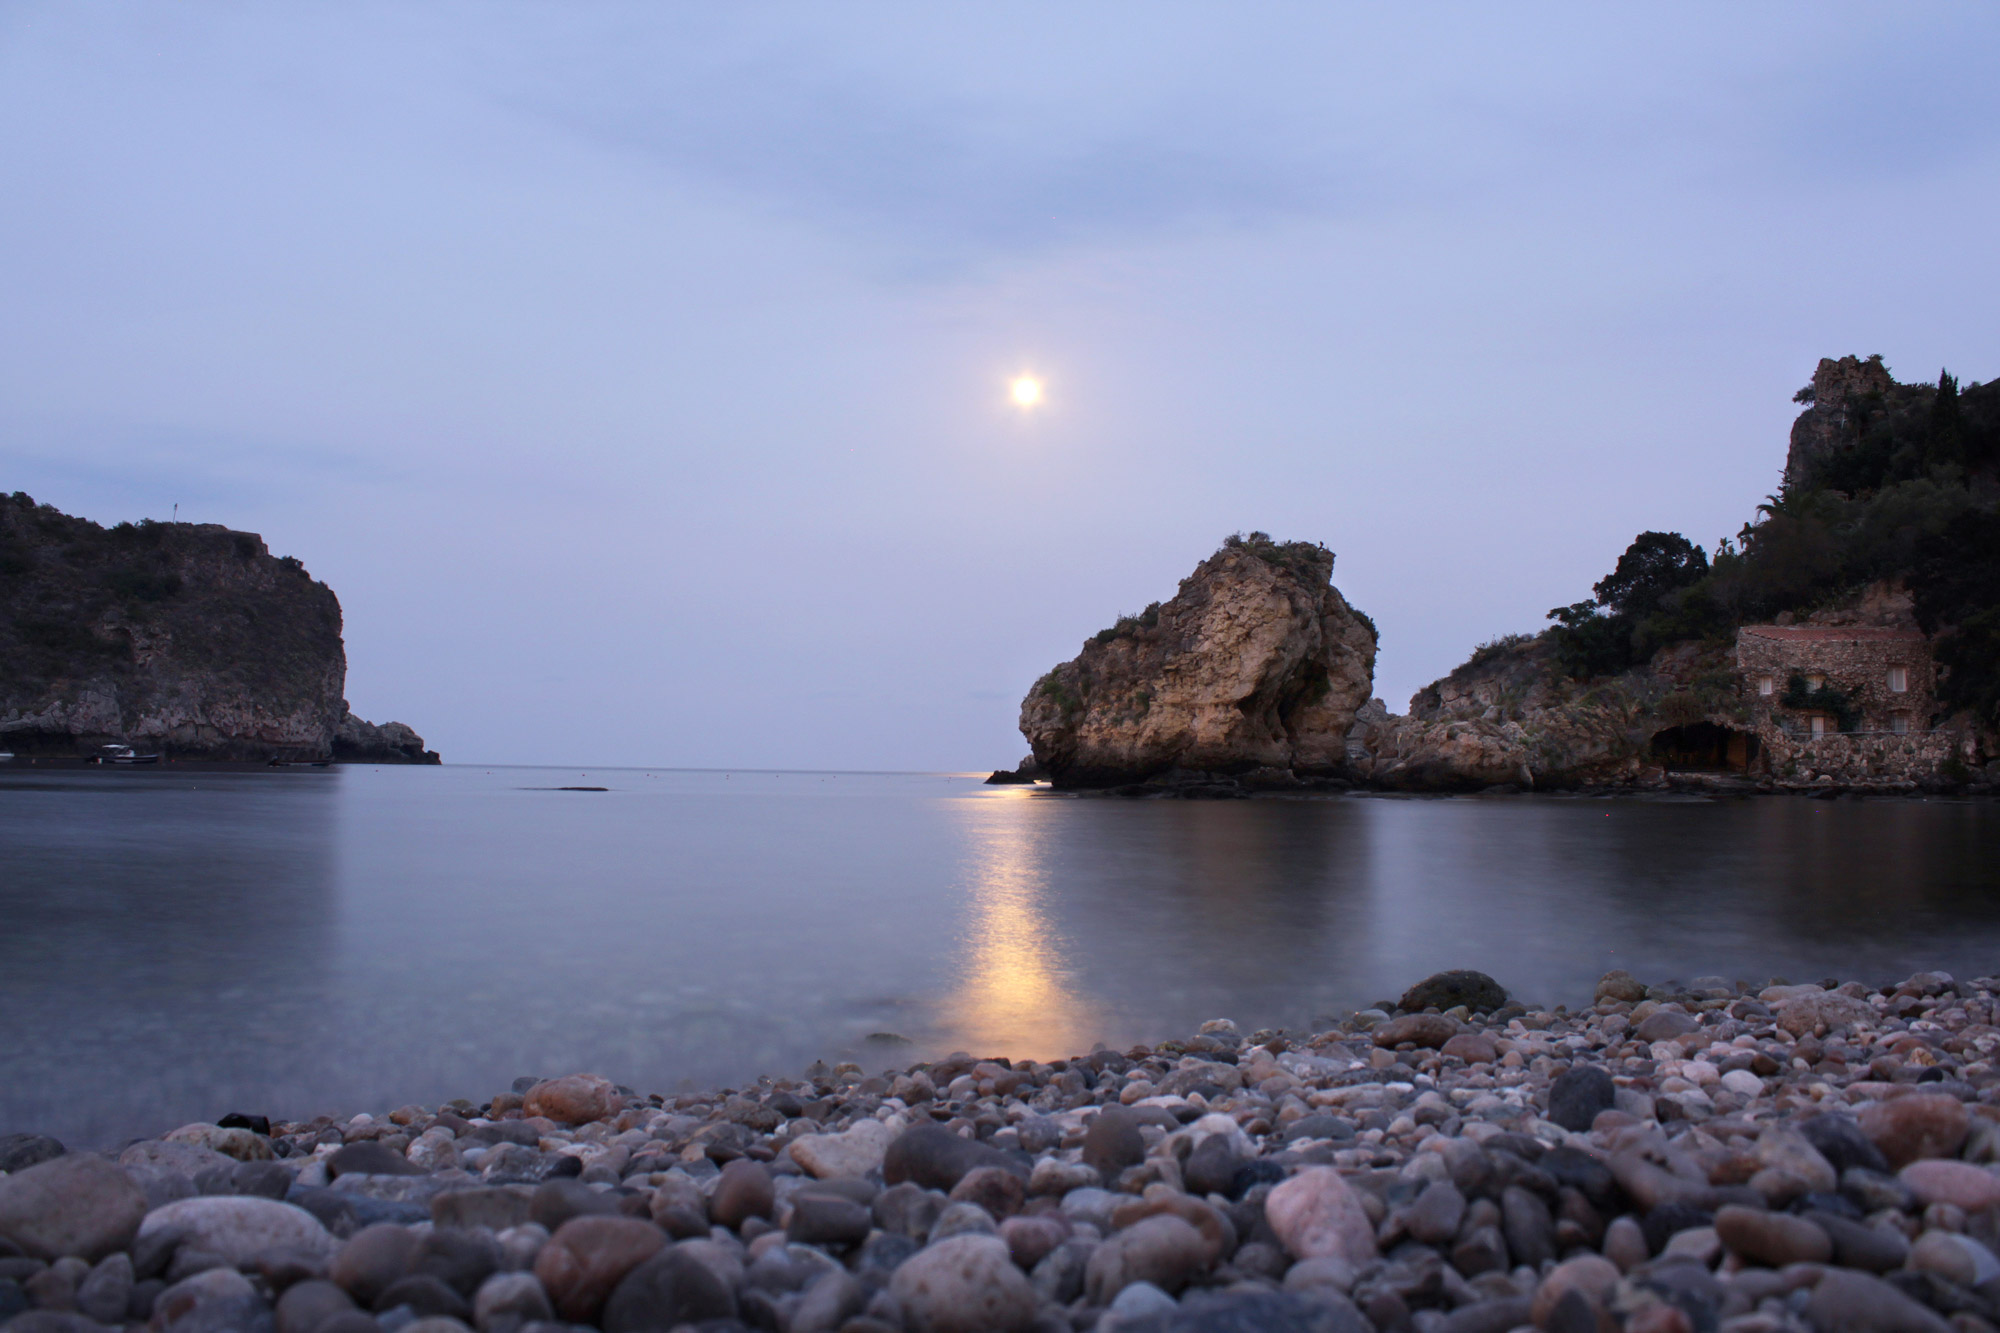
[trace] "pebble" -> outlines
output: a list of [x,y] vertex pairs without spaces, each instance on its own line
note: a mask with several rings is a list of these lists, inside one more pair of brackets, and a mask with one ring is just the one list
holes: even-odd
[[790,1146],[791,1158],[815,1178],[860,1177],[883,1167],[893,1131],[879,1121],[870,1119],[860,1121],[843,1133],[812,1135],[794,1139]]
[[1950,1333],[1950,1326],[1944,1318],[1915,1301],[1890,1284],[1874,1276],[1849,1270],[1837,1269],[1827,1271],[1813,1287],[1804,1309],[1807,1317],[1820,1333]]
[[1358,1266],[1376,1257],[1375,1233],[1366,1211],[1347,1181],[1332,1167],[1314,1165],[1274,1187],[1265,1200],[1265,1216],[1273,1232],[1295,1260],[1334,1255]]
[[623,1276],[605,1304],[602,1323],[608,1333],[664,1333],[678,1326],[713,1319],[733,1319],[739,1311],[733,1292],[707,1263],[677,1249],[665,1249],[642,1261]]
[[245,1266],[259,1253],[276,1248],[296,1250],[320,1259],[332,1258],[337,1241],[315,1217],[303,1208],[261,1197],[209,1196],[178,1201],[147,1213],[137,1233],[140,1244],[155,1235],[176,1235],[180,1247],[208,1251],[234,1266]]
[[770,1172],[763,1164],[745,1159],[738,1159],[724,1166],[713,1190],[707,1198],[706,1209],[709,1218],[718,1225],[735,1229],[751,1217],[770,1218],[776,1203],[775,1185]]
[[[884,1182],[892,1186],[908,1182],[926,1189],[949,1191],[970,1171],[988,1165],[1011,1166],[1011,1160],[989,1144],[964,1137],[940,1124],[918,1124],[897,1135],[887,1148],[881,1165]],[[1078,1163],[1062,1163],[1051,1157],[1037,1164],[1062,1168],[1068,1173],[1060,1183],[1036,1190],[1041,1193],[1060,1193],[1077,1186],[1075,1174],[1091,1170]],[[1097,1184],[1094,1174],[1086,1183]]]
[[590,1216],[572,1218],[557,1229],[537,1255],[533,1271],[547,1292],[557,1313],[572,1323],[593,1322],[608,1296],[625,1275],[666,1245],[666,1236],[649,1222],[624,1217]]
[[[797,1333],[900,1333],[983,1327],[1116,1333],[1515,1333],[1817,1333],[2000,1326],[2000,1076],[1988,1040],[2000,1027],[2000,981],[1919,977],[1894,988],[1770,986],[1757,998],[1719,977],[1652,986],[1611,973],[1579,1013],[1438,1002],[1308,1032],[1246,1034],[1223,1022],[1182,1040],[1043,1063],[954,1056],[869,1078],[853,1064],[733,1090],[641,1098],[591,1074],[525,1082],[484,1102],[251,1128],[190,1125],[107,1157],[6,1138],[20,1165],[0,1180],[0,1320],[7,1333],[101,1333],[109,1325],[150,1324],[149,1333],[540,1333],[758,1327]],[[46,1189],[53,1167],[89,1188]]]
[[602,1119],[615,1112],[623,1101],[611,1080],[589,1074],[576,1074],[537,1083],[525,1093],[522,1108],[524,1116],[544,1117],[559,1124],[579,1125]]
[[1089,1123],[1082,1145],[1081,1161],[1109,1181],[1126,1167],[1137,1165],[1144,1160],[1146,1148],[1138,1115],[1125,1107],[1111,1106],[1098,1113]]
[[1898,1178],[1921,1204],[1950,1204],[1971,1213],[2000,1205],[2000,1178],[1987,1168],[1967,1162],[1944,1159],[1914,1161],[1898,1173]]
[[945,1239],[920,1251],[896,1269],[889,1288],[913,1333],[1023,1333],[1035,1323],[1037,1308],[1035,1289],[1010,1259],[1006,1245],[996,1237],[963,1235]]
[[1713,1225],[1716,1235],[1730,1252],[1748,1261],[1768,1267],[1779,1268],[1795,1263],[1826,1263],[1833,1258],[1833,1243],[1827,1232],[1804,1218],[1736,1205],[1726,1205],[1716,1212]]
[[1617,1089],[1612,1077],[1599,1066],[1586,1064],[1573,1067],[1556,1078],[1549,1089],[1547,1120],[1573,1132],[1589,1131],[1598,1114],[1614,1107]]
[[1863,1110],[1858,1118],[1859,1127],[1893,1169],[1921,1159],[1950,1156],[1958,1151],[1970,1128],[1970,1112],[1957,1098],[1940,1094],[1917,1093],[1874,1103]]
[[43,1161],[0,1179],[0,1236],[28,1256],[48,1260],[73,1255],[92,1262],[131,1245],[148,1208],[145,1194],[126,1172],[103,1158],[85,1154],[69,1154]]
[[1374,1042],[1378,1048],[1391,1049],[1406,1042],[1422,1048],[1441,1048],[1460,1032],[1459,1023],[1440,1014],[1413,1013],[1403,1016],[1377,1026],[1373,1032]]

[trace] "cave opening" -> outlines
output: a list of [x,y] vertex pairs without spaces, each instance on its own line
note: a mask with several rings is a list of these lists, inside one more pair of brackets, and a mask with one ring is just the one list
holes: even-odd
[[1652,757],[1666,769],[1681,771],[1746,772],[1758,757],[1760,750],[1758,737],[1706,721],[1667,729],[1656,734],[1651,741]]

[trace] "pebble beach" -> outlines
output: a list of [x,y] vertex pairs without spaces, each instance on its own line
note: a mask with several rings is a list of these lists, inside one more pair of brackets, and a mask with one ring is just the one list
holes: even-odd
[[845,1063],[704,1094],[648,1095],[590,1073],[527,1079],[486,1097],[281,1123],[237,1114],[95,1154],[26,1132],[0,1139],[0,1316],[7,1333],[467,1333],[759,1329],[809,1333],[1311,1330],[1315,1333],[1781,1333],[2000,1331],[2000,978],[1923,973],[1892,983],[1704,978],[1655,985],[1614,971],[1573,1008],[1525,1009],[1481,973],[1452,972],[1321,1032],[1245,1031],[1220,1018],[1181,1038],[1043,1063],[964,1053],[892,1070]]

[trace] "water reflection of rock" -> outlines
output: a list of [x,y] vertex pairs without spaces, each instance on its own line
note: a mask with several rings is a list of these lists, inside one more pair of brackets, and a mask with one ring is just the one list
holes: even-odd
[[0,809],[0,845],[7,847],[7,871],[0,884],[0,1010],[8,1015],[9,1039],[0,1072],[0,1129],[33,1129],[87,1144],[268,1103],[272,1090],[314,1059],[305,1034],[324,1007],[330,938],[334,929],[337,772],[264,774],[162,773],[37,775],[34,784],[8,782]]

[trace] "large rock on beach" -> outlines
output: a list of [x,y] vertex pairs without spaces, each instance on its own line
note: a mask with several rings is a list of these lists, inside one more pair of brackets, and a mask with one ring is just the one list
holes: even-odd
[[1037,762],[1059,788],[1240,777],[1280,785],[1305,777],[1337,776],[1347,771],[1346,741],[1357,711],[1369,698],[1376,647],[1375,629],[1332,588],[1333,553],[1309,543],[1278,543],[1256,534],[1230,540],[1183,582],[1175,596],[1111,627],[1087,642],[1078,657],[1053,669],[1031,689],[1022,706],[1020,725]]
[[147,1197],[121,1168],[95,1155],[76,1154],[56,1157],[0,1178],[0,1236],[30,1257],[49,1260],[72,1256],[93,1262],[130,1245],[146,1215]]
[[1454,970],[1434,974],[1409,989],[1398,1002],[1398,1008],[1416,1013],[1432,1007],[1442,1011],[1461,1006],[1474,1013],[1487,1013],[1505,1007],[1508,993],[1490,976],[1474,970]]

